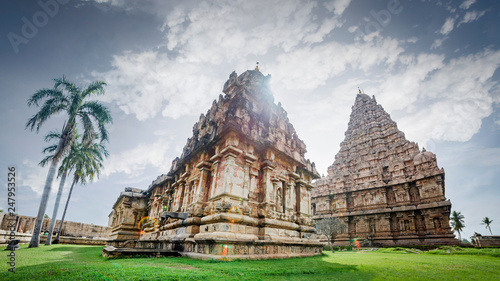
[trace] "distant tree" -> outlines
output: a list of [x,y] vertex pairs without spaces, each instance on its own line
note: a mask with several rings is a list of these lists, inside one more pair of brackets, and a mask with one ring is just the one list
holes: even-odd
[[45,219],[50,219],[50,218],[46,213],[44,216]]
[[97,127],[100,135],[101,141],[107,140],[108,134],[105,125],[112,121],[108,108],[104,106],[97,101],[91,99],[96,95],[103,95],[105,83],[101,81],[95,81],[83,89],[68,81],[64,76],[59,79],[54,79],[55,83],[53,87],[39,90],[32,95],[28,100],[28,105],[40,107],[39,111],[28,120],[25,127],[38,132],[43,124],[53,116],[64,112],[67,119],[63,126],[62,132],[50,163],[49,171],[47,175],[33,232],[29,247],[39,247],[40,235],[43,219],[56,170],[60,160],[71,145],[77,125],[78,124],[83,127],[84,135],[91,135],[96,133],[95,125]]
[[464,220],[464,216],[459,212],[453,211],[450,220],[450,224],[453,229],[453,230],[457,232],[459,236],[459,241],[462,241],[461,236],[461,232],[465,227]]
[[4,212],[3,209],[0,209],[0,213],[3,212]]
[[490,225],[493,221],[494,220],[490,220],[488,217],[484,217],[486,218],[483,218],[482,223],[484,225],[486,225],[486,227],[490,232],[491,236],[492,234],[491,230]]
[[315,227],[317,232],[317,233],[325,235],[328,239],[328,243],[333,253],[334,251],[333,246],[331,242],[334,240],[337,235],[343,232],[347,229],[347,225],[341,220],[337,217],[329,217],[316,221]]

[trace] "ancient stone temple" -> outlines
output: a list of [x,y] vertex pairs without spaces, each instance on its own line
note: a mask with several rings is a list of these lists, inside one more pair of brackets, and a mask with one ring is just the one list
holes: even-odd
[[224,95],[220,95],[206,114],[202,114],[193,128],[193,136],[189,138],[181,156],[173,160],[170,172],[160,176],[146,190],[126,189],[120,196],[114,206],[110,218],[112,240],[107,244],[117,247],[132,247],[136,249],[161,249],[181,252],[185,255],[200,258],[275,258],[320,255],[323,245],[317,238],[312,224],[311,201],[312,180],[319,177],[314,164],[305,159],[306,147],[303,141],[299,139],[281,104],[276,105],[268,86],[269,76],[264,76],[257,68],[238,75],[233,71],[223,88]]
[[315,182],[316,187],[313,191],[312,206],[315,220],[330,216],[338,217],[347,225],[344,232],[337,235],[334,241],[334,245],[348,245],[355,238],[368,244],[394,245],[453,244],[455,240],[449,225],[451,202],[445,198],[444,170],[438,168],[435,154],[425,150],[420,151],[416,143],[408,141],[386,111],[372,98],[360,92],[357,96],[351,114],[344,140],[332,166],[328,167],[328,175]]

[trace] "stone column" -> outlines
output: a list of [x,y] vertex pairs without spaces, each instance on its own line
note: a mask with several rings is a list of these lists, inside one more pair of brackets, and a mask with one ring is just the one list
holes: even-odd
[[208,179],[208,175],[212,166],[210,162],[204,161],[203,161],[199,163],[195,166],[200,170],[200,176],[199,181],[195,195],[194,202],[203,202],[205,198],[205,196],[206,190],[205,190],[207,183]]
[[243,198],[248,198],[248,194],[250,189],[250,184],[251,178],[250,171],[250,167],[254,161],[258,160],[257,159],[254,155],[247,153],[245,153],[243,157],[244,157],[245,161],[244,174],[244,183],[243,188],[244,186],[243,194]]
[[298,185],[297,192],[297,200],[299,203],[299,208],[298,212],[304,214],[310,215],[311,211],[310,210],[310,200],[308,194],[308,187],[309,185],[304,180],[300,179],[297,182],[297,187]]
[[272,193],[274,189],[271,180],[271,174],[277,166],[277,165],[269,160],[265,160],[262,165],[261,168],[263,172],[262,187],[262,192],[261,197],[263,202],[271,203]]
[[184,193],[183,200],[181,208],[181,211],[184,212],[187,210],[188,201],[190,194],[191,190],[190,189],[190,183],[183,181],[184,182],[180,184],[183,186]]
[[228,193],[233,194],[237,190],[233,190],[238,183],[238,179],[233,176],[237,171],[237,165],[235,162],[235,160],[242,151],[232,146],[228,146],[222,150],[221,154],[224,158],[224,171],[222,176],[224,177],[223,182],[223,188],[222,193],[224,194]]
[[290,180],[289,187],[290,185],[290,190],[289,195],[290,193],[289,199],[290,197],[289,204],[291,205],[289,205],[292,210],[292,212],[297,212],[298,214],[299,208],[297,197],[297,193],[296,180],[300,178],[301,177],[297,174],[293,172],[290,172],[289,175]]
[[178,211],[180,204],[181,193],[182,191],[180,187],[178,182],[173,182],[171,186],[171,187],[174,191],[173,192],[173,203],[170,211]]
[[340,212],[345,213],[347,210],[347,195],[344,193],[343,193],[339,196],[341,201],[343,205],[342,208],[339,209]]
[[184,206],[184,202],[186,195],[186,185],[185,181],[181,181],[179,182],[178,183],[178,187],[180,191],[180,195],[178,201],[179,199],[178,208],[178,212],[181,212]]
[[218,194],[217,190],[217,183],[220,177],[219,168],[221,156],[220,154],[216,154],[209,159],[213,162],[212,167],[212,179],[210,191],[208,195],[209,199],[213,197],[217,194]]

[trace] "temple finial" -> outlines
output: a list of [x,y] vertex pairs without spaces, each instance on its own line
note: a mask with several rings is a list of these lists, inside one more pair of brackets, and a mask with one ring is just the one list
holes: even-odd
[[259,71],[259,62],[256,62],[256,66],[254,70]]

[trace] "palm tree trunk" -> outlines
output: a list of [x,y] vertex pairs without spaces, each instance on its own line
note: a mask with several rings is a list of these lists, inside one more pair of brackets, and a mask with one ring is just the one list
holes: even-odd
[[61,220],[59,230],[55,239],[53,243],[56,244],[58,244],[62,230],[65,217],[66,213],[69,203],[74,185],[78,180],[76,176],[73,181],[70,189],[65,207]]
[[51,163],[46,180],[44,188],[42,195],[38,213],[33,232],[32,237],[30,241],[29,248],[34,247],[39,247],[40,239],[40,234],[43,221],[46,210],[50,192],[56,171],[58,160],[56,157]]
[[65,129],[62,134],[54,154],[55,155],[51,163],[46,180],[40,203],[39,210],[35,224],[31,240],[30,241],[29,248],[34,247],[39,247],[40,239],[40,234],[43,221],[47,206],[49,196],[56,171],[59,160],[60,160],[63,149],[65,147],[68,135],[71,131],[71,127],[69,127],[69,124],[65,124]]
[[65,172],[62,174],[60,183],[54,207],[51,223],[47,239],[45,243],[45,245],[51,245],[53,232],[55,227],[56,220],[59,204],[60,206],[60,199],[61,199],[64,186],[67,174],[67,171],[63,171]]

